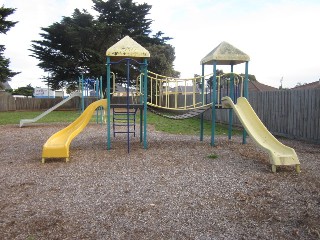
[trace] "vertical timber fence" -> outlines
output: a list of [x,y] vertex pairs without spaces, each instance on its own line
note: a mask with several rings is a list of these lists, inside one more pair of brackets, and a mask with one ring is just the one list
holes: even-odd
[[[320,144],[320,89],[308,89],[304,90],[292,90],[261,92],[249,92],[249,101],[258,116],[272,134],[278,136],[282,136],[287,138],[303,140]],[[8,94],[0,94],[0,111],[30,111],[45,110],[57,104],[61,99],[15,98]],[[229,111],[225,109],[216,109],[216,121],[222,123],[228,124]],[[80,109],[80,104],[79,99],[75,98],[61,108],[68,110]],[[211,120],[211,111],[206,111],[203,117],[207,120]],[[234,114],[233,120],[233,124],[237,126],[241,126],[240,122]],[[185,98],[181,97],[181,101],[185,102]],[[88,103],[89,105],[92,99],[89,99]],[[188,97],[188,101],[192,101]]]
[[[262,92],[249,92],[249,101],[252,107],[258,116],[271,133],[275,135],[293,139],[304,140],[320,144],[320,89],[308,89],[304,90],[291,90]],[[216,114],[216,121],[222,123],[228,123],[228,111],[224,109],[217,109]],[[233,119],[233,124],[237,126],[242,126],[236,115]],[[211,120],[211,116],[208,110],[204,115],[205,119]]]
[[[48,109],[54,106],[64,99],[62,98],[22,98],[14,97],[10,94],[4,93],[0,93],[0,112],[11,111],[43,111]],[[81,102],[80,98],[74,98],[60,106],[57,110],[77,110],[81,109]],[[85,107],[92,103],[92,102],[96,101],[96,97],[85,97]]]

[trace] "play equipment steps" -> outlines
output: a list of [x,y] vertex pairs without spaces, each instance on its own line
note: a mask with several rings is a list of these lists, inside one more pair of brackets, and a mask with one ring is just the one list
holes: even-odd
[[32,119],[21,119],[20,122],[20,128],[29,123],[33,123],[36,122],[51,112],[70,100],[75,97],[82,97],[82,93],[80,92],[74,92],[67,98],[57,104],[44,112],[38,116]]
[[[136,117],[137,109],[121,109],[113,108],[113,132],[114,138],[118,132],[119,133],[133,134],[135,138],[136,128]],[[127,127],[127,129],[126,131],[122,130],[117,130],[116,128],[119,127]]]

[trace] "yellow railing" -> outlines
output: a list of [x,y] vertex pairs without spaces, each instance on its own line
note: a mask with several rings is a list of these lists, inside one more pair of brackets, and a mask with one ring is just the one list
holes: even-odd
[[[207,92],[202,95],[202,91],[197,91],[197,85],[198,83],[202,84],[202,80],[214,75],[210,74],[203,76],[198,76],[191,78],[174,78],[158,74],[148,71],[148,82],[150,90],[149,100],[148,104],[152,106],[162,108],[174,110],[189,110],[204,107],[212,104],[211,101],[208,105],[205,100]],[[243,93],[243,76],[235,73],[226,73],[221,75],[217,76],[217,84],[216,82],[217,89],[216,93],[217,105],[220,105],[220,99],[226,95],[230,95],[231,83],[232,77],[234,86],[233,85],[234,92],[238,92],[240,97]],[[142,95],[142,90],[141,79],[143,76],[143,72],[136,78],[136,84],[135,95],[138,96]],[[115,74],[112,72],[114,87],[115,85]],[[189,95],[192,95],[192,99],[187,100]],[[115,94],[115,86],[112,93]]]
[[[148,71],[148,75],[150,87],[150,105],[168,109],[177,110],[186,110],[198,108],[207,105],[205,99],[205,95],[204,93],[200,101],[197,101],[197,95],[201,95],[201,92],[197,92],[197,83],[202,83],[202,79],[213,75],[209,74],[204,76],[197,76],[193,78],[187,78],[183,79],[177,78],[173,78],[165,76]],[[218,105],[222,96],[222,91],[225,87],[229,88],[229,94],[230,92],[230,87],[231,79],[233,76],[234,82],[234,88],[236,91],[236,87],[241,87],[240,94],[242,97],[243,89],[243,76],[233,73],[227,73],[222,75],[217,76],[217,93]],[[178,105],[178,95],[184,95],[184,103],[182,107]],[[187,104],[187,96],[192,94],[192,104]],[[187,91],[188,87],[193,90]],[[173,100],[172,98],[171,95],[174,95]],[[181,91],[178,89],[181,88]],[[175,101],[172,103],[171,101]]]

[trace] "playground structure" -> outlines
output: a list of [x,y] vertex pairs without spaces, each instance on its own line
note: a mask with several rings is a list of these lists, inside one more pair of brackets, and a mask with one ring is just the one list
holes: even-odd
[[[245,129],[243,133],[243,143],[246,143],[247,132],[260,147],[269,153],[273,173],[278,165],[296,165],[296,171],[300,172],[300,163],[294,150],[279,143],[264,126],[251,107],[247,100],[248,96],[248,68],[249,56],[226,42],[220,44],[201,60],[202,70],[202,76],[189,79],[177,79],[164,76],[147,71],[147,60],[150,56],[149,52],[131,38],[127,36],[107,50],[106,55],[107,79],[106,100],[101,100],[90,105],[81,118],[76,120],[77,124],[71,124],[69,128],[53,135],[44,146],[42,159],[53,157],[60,157],[69,158],[69,145],[73,138],[83,130],[87,123],[87,116],[91,116],[93,109],[99,106],[105,107],[107,111],[107,150],[111,149],[111,108],[113,112],[113,134],[122,133],[127,134],[128,154],[130,150],[130,135],[135,134],[136,114],[140,109],[140,141],[145,149],[147,148],[147,105],[153,108],[178,111],[189,111],[174,117],[167,115],[164,116],[179,119],[200,115],[200,141],[203,141],[203,112],[211,108],[212,119],[211,130],[211,145],[215,146],[215,121],[216,109],[226,108],[229,112],[229,129],[228,137],[231,138],[233,109],[237,114]],[[118,65],[125,65],[126,79],[122,86],[125,90],[116,92],[116,75],[111,68]],[[225,76],[217,76],[217,65],[231,65],[231,72]],[[233,66],[245,62],[245,75],[240,75],[233,73]],[[210,100],[205,97],[205,79],[211,75]],[[205,65],[213,65],[213,73],[204,77]],[[177,100],[181,97],[185,98],[184,104],[179,105]],[[197,94],[195,90],[197,84],[201,85],[201,91]],[[187,90],[187,83],[191,81],[192,91]],[[183,88],[181,96],[177,89],[182,83]],[[119,126],[126,127],[125,131],[116,131]],[[192,95],[192,101],[187,101],[187,93]],[[131,81],[136,76],[137,81],[134,87]],[[150,94],[148,100],[148,79],[150,86]],[[119,97],[123,97],[124,101],[118,102]],[[62,147],[56,148],[55,144]],[[111,75],[113,82],[111,87]]]
[[82,93],[80,92],[75,92],[71,94],[70,95],[70,96],[47,110],[36,117],[32,119],[21,119],[19,124],[20,128],[26,125],[27,124],[34,123],[36,122],[50,113],[67,102],[76,97],[82,97]]
[[[93,79],[85,78],[82,76],[79,80],[78,90],[74,92],[71,93],[70,96],[64,99],[60,102],[47,110],[36,117],[32,119],[21,119],[19,124],[20,128],[27,125],[31,123],[34,123],[38,121],[67,102],[76,97],[80,97],[81,99],[81,112],[83,112],[85,107],[85,96],[90,96],[90,89],[91,91],[91,96],[96,98],[98,100],[102,98],[103,97],[102,88],[102,78],[98,79]],[[101,116],[100,118],[101,120],[102,116],[101,111],[97,111],[97,121],[99,120],[99,116]]]
[[269,155],[270,162],[272,165],[272,171],[276,173],[276,166],[283,165],[296,165],[296,171],[300,173],[300,164],[297,155],[293,149],[289,147],[284,145],[275,138],[267,129],[256,114],[246,98],[240,96],[237,100],[237,104],[235,104],[230,97],[223,97],[222,100],[222,104],[227,108],[232,108],[236,113],[239,119],[246,130],[252,138],[256,144],[266,151]]
[[[108,104],[107,109],[107,150],[111,149],[111,107],[113,110],[113,126],[114,134],[119,133],[127,134],[127,145],[128,153],[130,150],[130,136],[133,132],[135,137],[135,115],[138,109],[140,110],[140,141],[146,150],[147,146],[147,60],[150,56],[150,53],[143,47],[128,36],[127,36],[112,46],[106,51],[107,73],[107,100]],[[111,71],[111,66],[116,66],[121,64],[125,65],[125,72],[126,76],[124,84],[125,86],[125,92],[116,95],[115,75]],[[137,76],[140,76],[139,86],[135,87],[135,91],[132,91],[131,79],[134,71]],[[125,97],[124,103],[118,103],[116,99],[123,96]],[[122,126],[126,127],[126,131],[117,131],[116,127]],[[111,73],[113,76],[113,90],[111,93]],[[116,109],[122,109],[120,110],[114,110]],[[121,122],[117,122],[119,119]],[[136,69],[138,69],[138,74]]]
[[69,162],[69,150],[70,144],[75,137],[86,127],[95,111],[99,107],[103,107],[105,110],[107,104],[104,98],[100,100],[96,101],[89,105],[81,115],[73,122],[65,128],[59,131],[50,137],[46,142],[43,147],[42,158],[42,163],[44,163],[46,158],[65,158]]
[[[213,94],[212,88],[207,89],[206,85],[209,83],[202,83],[202,78],[210,77],[212,83],[213,74],[209,74],[205,76],[197,76],[193,78],[179,79],[160,75],[149,71],[148,74],[151,89],[150,100],[147,104],[153,109],[162,109],[173,112],[183,112],[180,114],[170,115],[162,114],[154,110],[154,112],[162,116],[173,119],[183,119],[193,117],[201,114],[213,106],[211,98]],[[222,106],[221,101],[222,97],[231,95],[233,94],[235,99],[243,95],[243,89],[244,77],[235,73],[228,73],[217,76],[216,99],[215,108],[221,108]]]

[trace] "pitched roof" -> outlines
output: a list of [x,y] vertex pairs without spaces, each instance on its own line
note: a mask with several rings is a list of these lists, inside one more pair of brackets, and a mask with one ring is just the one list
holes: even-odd
[[148,50],[147,50],[138,43],[128,36],[126,36],[108,49],[106,52],[106,56],[108,56],[113,60],[121,59],[126,58],[142,59],[151,57],[150,56],[150,54]]
[[263,84],[257,81],[249,81],[248,88],[249,92],[258,92],[273,91],[277,91],[280,89]]
[[250,57],[246,54],[237,48],[226,42],[222,42],[202,59],[200,63],[200,64],[209,65],[213,65],[214,61],[217,61],[217,65],[234,65],[242,63],[250,60]]
[[320,88],[320,80],[315,82],[314,82],[306,84],[305,84],[298,86],[297,86],[292,89],[296,90],[309,89],[311,89]]

